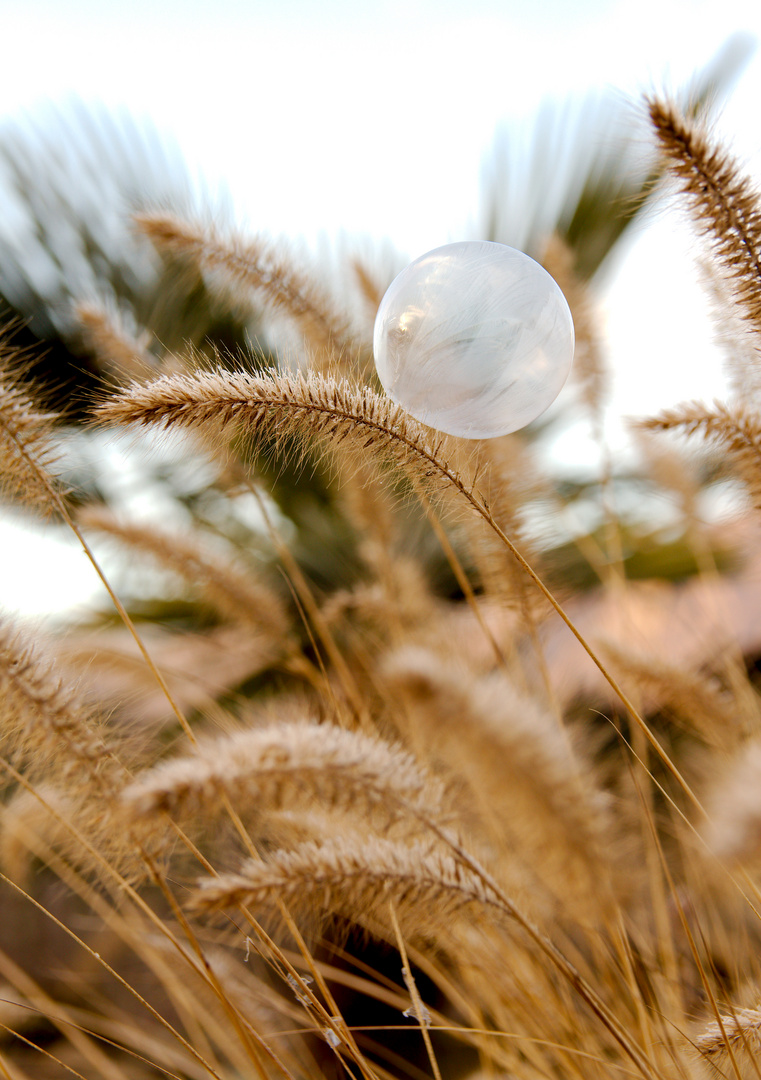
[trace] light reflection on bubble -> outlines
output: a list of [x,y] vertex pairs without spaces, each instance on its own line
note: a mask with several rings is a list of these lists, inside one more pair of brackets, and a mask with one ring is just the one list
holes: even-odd
[[568,377],[573,356],[574,334],[570,311],[560,288],[540,265],[523,253],[501,244],[483,241],[456,243],[437,248],[410,264],[392,283],[379,306],[374,333],[374,355],[380,381],[390,397],[419,420],[439,430],[467,438],[491,438],[520,429],[542,414],[557,396]]

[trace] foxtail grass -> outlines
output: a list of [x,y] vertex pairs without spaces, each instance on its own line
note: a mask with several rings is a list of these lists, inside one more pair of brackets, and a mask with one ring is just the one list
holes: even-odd
[[[145,378],[147,338],[127,335],[99,312],[79,312],[103,370],[135,372],[131,384],[104,392],[93,413],[99,426],[193,433],[218,464],[207,497],[181,503],[187,530],[145,527],[101,505],[76,506],[56,477],[53,418],[43,412],[8,346],[0,379],[0,465],[4,497],[54,512],[83,542],[94,533],[171,571],[182,600],[156,604],[149,628],[108,587],[136,645],[130,655],[111,622],[44,641],[9,617],[0,619],[0,772],[4,787],[0,821],[0,981],[12,1008],[0,1014],[0,1074],[23,1080],[49,1067],[104,1080],[170,1075],[185,1080],[461,1077],[684,1080],[761,1075],[758,1045],[761,921],[758,691],[739,655],[655,655],[632,629],[606,644],[594,623],[599,596],[574,595],[537,527],[537,507],[567,505],[532,460],[530,439],[468,445],[417,423],[365,380],[367,348],[341,304],[281,249],[155,213],[138,221],[160,250],[188,259],[225,296],[283,316],[301,338],[292,371],[170,356],[161,376]],[[751,335],[759,329],[758,217],[754,192],[729,157],[667,103],[651,101],[654,134],[708,243],[716,270]],[[758,503],[761,420],[750,400],[707,407],[688,402],[643,421],[649,481],[676,498],[705,583],[719,575],[701,527],[699,474],[659,449],[662,432],[681,433],[718,448]],[[605,378],[591,292],[576,280],[569,250],[553,241],[545,258],[568,290],[583,350],[580,391],[600,438]],[[621,524],[605,502],[607,536],[580,538],[604,584],[606,609],[621,621],[628,607]],[[561,686],[553,610],[573,633],[575,688]],[[260,453],[270,454],[298,488],[275,510]],[[319,531],[339,567],[337,583],[315,573],[309,541]],[[216,510],[243,491],[258,508],[257,531]],[[381,293],[362,263],[353,273],[369,312]],[[679,586],[661,583],[663,619],[672,619]],[[55,960],[28,945],[54,934]],[[432,549],[446,566],[447,588],[434,578]],[[585,677],[592,660],[615,693]],[[21,1006],[45,1020],[44,1030],[19,1018]],[[545,567],[564,594],[562,605],[544,582]],[[309,469],[324,459],[331,466],[318,485]],[[161,701],[140,696],[149,674]]]

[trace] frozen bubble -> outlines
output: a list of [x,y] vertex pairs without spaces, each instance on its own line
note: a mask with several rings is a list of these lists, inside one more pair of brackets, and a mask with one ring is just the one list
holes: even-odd
[[381,302],[375,322],[373,348],[379,379],[390,398],[419,420],[443,432],[467,438],[493,438],[522,428],[543,413],[555,399],[569,375],[574,349],[574,329],[568,304],[554,279],[529,256],[505,245],[483,241],[453,243],[434,249],[411,263],[392,283]]

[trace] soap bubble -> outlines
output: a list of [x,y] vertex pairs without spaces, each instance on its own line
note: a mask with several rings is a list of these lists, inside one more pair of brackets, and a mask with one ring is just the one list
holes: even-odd
[[569,375],[574,349],[574,329],[569,307],[555,280],[537,263],[522,252],[501,244],[483,241],[455,243],[439,247],[418,258],[395,278],[380,304],[375,323],[373,347],[378,376],[389,397],[417,419],[441,431],[466,438],[493,438],[519,429],[538,417],[555,399]]

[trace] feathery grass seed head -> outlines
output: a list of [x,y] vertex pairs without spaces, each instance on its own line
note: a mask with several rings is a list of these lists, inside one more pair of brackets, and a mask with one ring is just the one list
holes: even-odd
[[191,258],[201,269],[217,273],[219,287],[248,299],[252,295],[265,301],[272,309],[285,315],[293,321],[314,348],[331,353],[350,344],[351,338],[347,321],[327,294],[294,266],[273,244],[260,238],[249,240],[235,234],[224,236],[215,228],[187,222],[171,214],[145,213],[136,216],[137,225],[159,249]]
[[228,795],[238,807],[265,813],[316,801],[328,809],[363,809],[389,821],[414,809],[435,812],[440,794],[407,752],[378,738],[330,725],[304,721],[269,725],[205,743],[198,754],[166,762],[140,775],[125,791],[122,797],[133,819],[165,811],[175,814],[203,808],[205,813],[216,812]]
[[652,417],[637,421],[636,427],[645,431],[670,431],[687,435],[698,435],[725,451],[730,461],[746,484],[757,508],[761,508],[761,420],[756,412],[741,403],[729,406],[715,400],[712,408],[693,400],[663,411]]
[[2,700],[2,726],[0,730],[0,746],[7,755],[33,765],[36,770],[53,771],[59,775],[74,772],[82,773],[98,784],[105,761],[112,761],[111,755],[89,711],[80,700],[75,687],[66,681],[28,636],[6,618],[0,621],[0,696]]
[[106,508],[88,505],[78,514],[79,523],[85,527],[112,536],[137,550],[145,552],[198,588],[211,605],[223,616],[234,622],[251,625],[258,630],[265,629],[274,640],[285,639],[290,628],[288,616],[281,600],[272,589],[255,580],[252,574],[214,555],[195,533],[171,534],[148,525],[134,524],[119,520]]
[[402,475],[437,496],[465,490],[467,481],[448,463],[452,455],[452,440],[431,432],[374,389],[317,374],[267,372],[259,374],[218,370],[165,376],[145,385],[135,384],[102,402],[95,411],[95,419],[101,423],[118,425],[139,424],[223,432],[231,429],[256,445],[260,440],[278,447],[295,438],[305,447],[314,446],[351,464],[353,460],[365,461],[368,456],[399,469]]
[[718,263],[731,283],[733,300],[756,333],[761,332],[761,205],[757,192],[726,151],[712,144],[695,123],[683,116],[674,104],[657,98],[648,100],[650,117],[662,154],[689,201],[695,220],[711,241]]
[[51,513],[56,507],[55,497],[65,494],[53,472],[58,455],[52,445],[54,415],[39,410],[31,398],[29,389],[21,379],[25,356],[0,337],[0,495],[10,500],[17,501],[45,514]]
[[501,907],[499,899],[480,878],[447,853],[424,843],[406,844],[377,837],[347,836],[318,843],[307,843],[289,852],[277,852],[266,862],[247,862],[240,872],[202,880],[192,900],[198,910],[210,912],[241,904],[257,908],[274,908],[280,898],[292,909],[305,914],[317,909],[327,915],[340,915],[361,923],[369,919],[388,924],[388,902],[393,902],[406,933],[418,938],[447,923],[463,909]]

